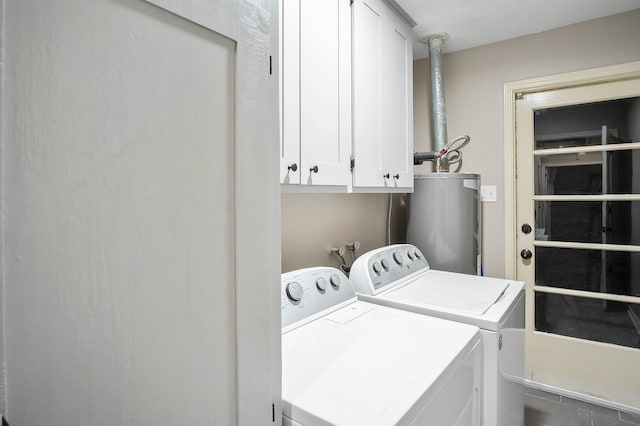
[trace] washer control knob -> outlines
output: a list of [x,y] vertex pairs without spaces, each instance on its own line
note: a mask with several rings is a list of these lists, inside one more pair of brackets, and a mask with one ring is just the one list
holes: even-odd
[[324,292],[326,290],[327,286],[327,282],[325,278],[321,277],[316,280],[316,287],[320,292]]
[[383,268],[387,271],[389,270],[391,265],[390,262],[388,258],[384,258],[381,260],[381,264]]
[[299,302],[302,298],[304,292],[303,288],[301,284],[297,282],[292,282],[286,285],[286,292],[287,296],[291,301],[295,302]]
[[414,250],[410,250],[407,252],[407,256],[410,261],[414,261],[416,257],[415,256],[415,252]]
[[376,261],[376,262],[373,263],[372,268],[376,275],[380,275],[381,271],[382,271],[382,267],[380,263]]
[[415,249],[414,254],[416,258],[416,259],[420,259],[421,257],[421,253],[418,251],[416,250]]
[[332,276],[331,274],[330,281],[331,285],[334,289],[338,289],[341,283],[341,279],[339,275],[337,274],[333,274]]
[[404,257],[401,252],[397,251],[392,254],[394,260],[398,265],[402,265],[404,261]]

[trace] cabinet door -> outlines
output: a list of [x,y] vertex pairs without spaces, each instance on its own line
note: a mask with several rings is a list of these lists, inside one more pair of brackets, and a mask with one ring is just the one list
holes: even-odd
[[300,119],[301,183],[316,185],[346,185],[350,182],[349,167],[349,157],[351,141],[350,132],[350,38],[349,18],[350,14],[349,0],[300,0]]
[[282,12],[281,37],[282,43],[282,67],[281,71],[282,85],[282,105],[281,128],[282,132],[280,148],[280,182],[288,184],[300,184],[300,178],[300,51],[300,0],[282,0],[281,4]]
[[410,27],[394,13],[390,12],[385,31],[383,45],[385,59],[382,64],[384,80],[381,86],[382,118],[383,122],[382,131],[382,148],[384,163],[384,174],[389,173],[392,177],[386,180],[386,185],[395,188],[404,188],[412,191],[413,185],[413,129],[412,68],[412,44]]
[[354,164],[353,179],[354,187],[363,187],[368,186],[383,187],[385,182],[383,175],[382,128],[382,110],[381,95],[382,71],[381,67],[383,35],[383,14],[386,7],[380,0],[356,0],[353,4],[353,94],[353,127],[354,141],[353,148]]
[[409,27],[381,0],[355,0],[353,7],[353,80],[354,103],[353,124],[354,134],[353,151],[355,163],[353,180],[354,188],[379,188],[389,190],[410,190],[413,186],[412,155],[413,140],[412,129],[412,70],[411,33]]
[[[282,171],[290,176],[289,182],[281,180],[285,183],[299,183],[305,185],[346,185],[350,184],[349,157],[351,145],[351,93],[350,80],[351,72],[350,47],[351,41],[349,0],[307,0],[285,1],[283,11],[283,51],[283,151],[292,155],[283,157]],[[298,140],[300,160],[296,178],[288,168],[295,160],[295,139]]]

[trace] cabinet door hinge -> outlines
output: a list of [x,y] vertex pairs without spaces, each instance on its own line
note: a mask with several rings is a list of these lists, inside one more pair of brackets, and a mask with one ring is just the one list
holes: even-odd
[[355,160],[353,156],[350,156],[350,171],[353,172],[355,165]]
[[520,92],[516,93],[515,94],[515,98],[516,100],[520,100],[524,99],[525,96],[524,93]]

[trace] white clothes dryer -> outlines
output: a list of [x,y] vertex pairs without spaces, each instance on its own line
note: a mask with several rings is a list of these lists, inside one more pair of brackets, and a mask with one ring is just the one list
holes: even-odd
[[282,391],[283,425],[466,425],[479,425],[481,421],[482,363],[481,338],[477,327],[425,316],[359,301],[349,279],[335,268],[317,267],[282,274],[281,290],[282,334]]
[[524,282],[514,281],[433,270],[429,266],[421,251],[415,246],[408,244],[398,244],[373,250],[362,255],[354,262],[350,272],[350,280],[354,286],[360,300],[477,326],[481,329],[484,351],[484,397],[483,424],[487,426],[515,426],[524,424],[524,389],[523,385],[524,369]]

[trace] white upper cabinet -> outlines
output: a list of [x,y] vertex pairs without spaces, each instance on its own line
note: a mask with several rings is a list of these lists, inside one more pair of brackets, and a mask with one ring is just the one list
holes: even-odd
[[413,189],[412,72],[411,32],[409,25],[381,0],[293,0],[282,0],[282,111],[281,182],[285,190],[302,191],[316,189],[335,192],[349,191],[409,192]]
[[283,0],[283,86],[283,112],[281,158],[281,183],[311,186],[340,186],[345,192],[351,182],[350,170],[351,128],[351,14],[349,0]]
[[410,26],[381,0],[355,0],[352,7],[353,19],[353,154],[354,161],[353,186],[355,191],[381,189],[387,192],[407,192],[413,189],[413,158],[412,41]]

